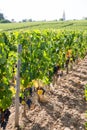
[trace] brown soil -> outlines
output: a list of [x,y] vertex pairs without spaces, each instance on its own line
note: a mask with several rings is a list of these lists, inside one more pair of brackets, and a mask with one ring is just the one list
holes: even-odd
[[[79,64],[74,66],[73,71],[70,71],[69,74],[65,74],[57,81],[57,85],[55,86],[53,91],[49,92],[47,95],[48,99],[49,99],[47,103],[40,103],[40,106],[37,105],[34,110],[27,110],[27,114],[26,118],[23,118],[21,114],[22,108],[22,106],[20,106],[20,126],[19,130],[85,130],[85,122],[87,121],[86,116],[86,112],[87,108],[86,107],[86,103],[84,95],[84,92],[85,84],[87,84],[87,55]],[[11,113],[8,124],[6,130],[17,130],[17,128],[14,128],[14,124],[15,120],[14,121],[15,115],[15,109],[13,105],[10,109]]]

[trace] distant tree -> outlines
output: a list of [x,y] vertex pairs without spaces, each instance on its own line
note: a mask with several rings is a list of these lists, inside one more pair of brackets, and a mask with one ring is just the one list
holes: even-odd
[[5,19],[3,13],[0,13],[0,20],[4,20]]
[[52,20],[55,21],[57,21],[57,19]]
[[46,19],[45,19],[43,20],[42,21],[42,22],[46,22]]
[[27,19],[23,19],[22,22],[27,22]]
[[60,18],[59,21],[63,21],[63,18]]
[[10,23],[11,21],[7,19],[5,19],[3,13],[0,13],[0,23]]
[[0,20],[0,23],[10,23],[12,22],[6,19],[3,20]]
[[13,19],[10,20],[13,22],[15,22],[15,20]]
[[32,22],[32,19],[27,20],[30,22]]
[[87,17],[84,17],[84,20],[87,20]]

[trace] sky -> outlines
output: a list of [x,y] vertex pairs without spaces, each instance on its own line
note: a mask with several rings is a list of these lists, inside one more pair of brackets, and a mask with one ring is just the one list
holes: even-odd
[[82,19],[83,17],[87,17],[87,0],[0,0],[0,13],[3,13],[5,18],[10,20],[13,19],[16,21],[20,21],[24,19],[30,19],[38,21],[43,20],[48,20],[46,21],[54,20],[58,20],[63,17],[63,12],[65,12],[65,16],[66,20],[78,19]]

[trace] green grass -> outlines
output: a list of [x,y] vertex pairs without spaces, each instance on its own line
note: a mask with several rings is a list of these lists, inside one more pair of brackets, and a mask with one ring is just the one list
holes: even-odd
[[87,20],[75,20],[71,21],[56,21],[42,22],[31,22],[17,23],[7,23],[9,24],[6,23],[2,24],[4,23],[0,24],[0,31],[12,31],[15,30],[13,31],[18,30],[25,30],[40,29],[63,29],[68,30],[66,29],[70,30],[68,29],[73,30],[87,30]]

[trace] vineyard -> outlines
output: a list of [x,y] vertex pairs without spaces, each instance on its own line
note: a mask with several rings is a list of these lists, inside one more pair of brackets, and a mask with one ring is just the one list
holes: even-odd
[[50,29],[54,29],[69,30],[87,30],[87,20],[69,20],[67,21],[44,21],[32,22],[28,22],[14,23],[0,24],[0,30],[1,32],[6,31],[16,31],[23,30],[21,31],[28,30],[35,30],[40,29],[38,30]]
[[[87,31],[73,31],[46,29],[48,30],[33,30],[29,31],[9,32],[1,32],[0,35],[0,80],[1,78],[0,87],[0,109],[3,111],[10,107],[13,104],[12,101],[15,96],[16,90],[16,86],[18,66],[18,60],[20,60],[20,66],[19,70],[20,78],[20,91],[19,96],[22,95],[21,97],[22,101],[25,101],[23,96],[27,97],[28,101],[32,101],[33,88],[34,88],[38,95],[44,95],[43,91],[46,91],[46,93],[52,93],[51,90],[53,88],[54,90],[55,86],[54,80],[53,78],[55,74],[53,69],[54,67],[59,67],[59,69],[57,68],[57,71],[60,72],[59,77],[64,73],[68,74],[71,68],[72,70],[76,64],[83,59],[87,54]],[[21,46],[21,51],[22,52],[18,53],[18,47],[19,43]],[[29,93],[28,93],[24,95],[23,94],[27,88]],[[38,90],[39,87],[43,88],[43,90],[39,91]],[[85,90],[85,95],[87,99],[87,94]],[[50,86],[53,82],[52,88]],[[30,102],[26,104],[28,104],[29,108]],[[25,108],[25,103],[23,105]],[[81,129],[77,129],[75,130],[79,130]]]

